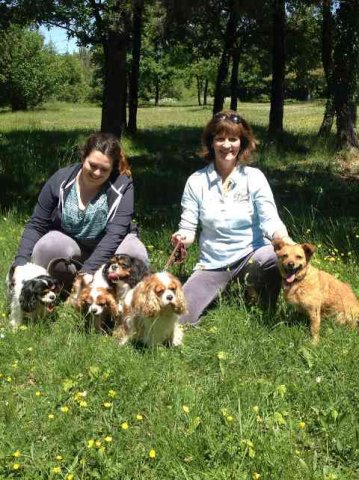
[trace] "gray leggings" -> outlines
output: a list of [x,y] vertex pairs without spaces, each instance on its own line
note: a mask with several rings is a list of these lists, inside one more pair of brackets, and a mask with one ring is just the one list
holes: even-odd
[[[35,264],[40,265],[49,270],[52,275],[63,283],[65,291],[70,292],[74,278],[82,263],[88,258],[89,254],[83,251],[75,240],[63,233],[58,231],[50,231],[41,238],[35,245],[32,256],[32,260]],[[115,252],[117,254],[127,254],[131,256],[139,258],[147,263],[149,262],[148,255],[145,247],[135,234],[129,233],[123,240]]]
[[280,291],[281,279],[277,266],[277,257],[271,244],[258,249],[230,269],[204,270],[196,270],[189,278],[186,282],[183,287],[188,306],[188,314],[184,315],[180,318],[180,323],[184,324],[187,323],[194,325],[199,322],[199,317],[203,312],[225,289],[230,282],[238,279],[245,287],[245,294],[248,300],[258,302],[260,306],[266,309],[271,309],[275,307],[276,301]]

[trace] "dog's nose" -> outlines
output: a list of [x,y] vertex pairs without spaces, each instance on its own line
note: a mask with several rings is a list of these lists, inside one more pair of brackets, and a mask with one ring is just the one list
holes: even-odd
[[174,297],[172,294],[168,294],[166,297],[166,298],[168,301],[172,301]]
[[287,264],[290,268],[294,268],[295,267],[295,263],[293,262],[288,262],[288,264]]
[[52,292],[49,294],[49,299],[50,301],[54,301],[56,298],[56,294]]

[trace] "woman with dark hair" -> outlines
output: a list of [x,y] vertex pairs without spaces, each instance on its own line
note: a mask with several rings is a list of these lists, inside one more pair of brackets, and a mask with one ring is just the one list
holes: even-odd
[[184,285],[184,291],[188,304],[188,314],[181,318],[182,323],[196,324],[205,308],[224,290],[231,281],[237,279],[245,285],[245,295],[266,308],[274,307],[279,293],[281,281],[277,266],[277,259],[270,241],[275,238],[281,238],[290,243],[294,243],[288,235],[287,229],[279,217],[270,187],[263,173],[256,168],[248,166],[252,152],[256,149],[257,142],[248,123],[235,111],[228,110],[217,113],[209,122],[202,133],[202,155],[209,165],[191,175],[187,180],[182,199],[182,214],[178,231],[172,235],[172,241],[175,245],[179,241],[187,246],[193,243],[198,225],[200,226],[199,246],[200,252],[199,260],[193,273]]
[[117,138],[113,134],[95,133],[88,137],[81,151],[81,163],[70,165],[57,171],[44,185],[31,218],[25,227],[17,254],[12,269],[31,261],[48,269],[49,273],[63,282],[65,291],[69,291],[73,280],[79,269],[84,274],[91,275],[115,253],[125,253],[148,262],[147,250],[138,238],[137,229],[132,220],[134,212],[134,193],[130,167]]

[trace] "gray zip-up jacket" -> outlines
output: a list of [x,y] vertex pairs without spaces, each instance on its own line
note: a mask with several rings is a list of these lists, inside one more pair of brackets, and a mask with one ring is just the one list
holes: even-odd
[[[17,254],[15,258],[14,267],[30,262],[34,246],[41,237],[52,230],[62,231],[61,220],[63,206],[79,171],[83,164],[74,164],[58,170],[45,184],[40,194],[35,208],[31,218],[25,227]],[[132,222],[134,211],[134,192],[132,178],[123,175],[113,174],[107,183],[107,195],[109,212],[107,218],[107,223],[102,236],[83,266],[81,271],[88,273],[94,273],[98,267],[107,261],[114,253],[121,242],[128,233],[137,233],[137,227]]]

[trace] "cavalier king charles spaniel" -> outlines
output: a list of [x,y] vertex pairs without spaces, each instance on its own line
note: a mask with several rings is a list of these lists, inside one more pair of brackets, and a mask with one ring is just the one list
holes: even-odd
[[15,330],[23,321],[25,316],[31,319],[42,318],[48,313],[52,312],[61,289],[60,282],[49,275],[46,269],[29,262],[26,264],[15,268],[11,268],[7,276],[7,282],[8,292],[11,302],[10,323]]
[[118,305],[116,300],[114,288],[110,287],[101,276],[95,274],[91,283],[87,283],[86,279],[82,276],[79,276],[76,280],[76,294],[72,293],[67,302],[76,308],[75,309],[84,314],[86,318],[90,318],[93,322],[94,328],[99,331],[107,331],[112,328],[118,321]]
[[124,254],[118,254],[110,258],[108,262],[103,266],[102,271],[103,276],[110,286],[114,287],[116,291],[116,298],[119,303],[120,301],[120,308],[127,293],[139,283],[143,278],[151,273],[150,268],[140,259]]
[[114,333],[119,340],[121,344],[125,344],[128,340],[132,340],[150,347],[163,344],[168,345],[181,345],[182,341],[183,333],[178,323],[178,317],[186,312],[186,304],[180,281],[173,274],[166,272],[162,272],[149,275],[136,285],[134,289],[130,290],[126,296],[123,311],[123,321]]

